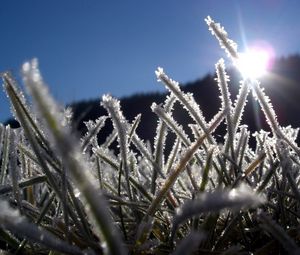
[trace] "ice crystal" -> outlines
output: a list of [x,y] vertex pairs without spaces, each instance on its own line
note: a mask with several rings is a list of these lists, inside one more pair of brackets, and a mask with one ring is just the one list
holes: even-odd
[[[16,96],[17,100],[19,100],[20,101],[27,112],[28,113],[30,113],[32,118],[36,121],[36,117],[31,108],[28,104],[24,94],[19,88],[17,85],[17,83],[10,72],[5,72],[2,76],[4,82],[3,86],[5,91],[7,92],[8,89],[11,89],[12,91]],[[18,120],[18,117],[14,107],[11,104],[11,111],[14,117]]]
[[244,108],[247,102],[247,98],[250,91],[247,79],[246,81],[242,81],[238,95],[235,101],[233,115],[233,122],[235,130],[239,125],[244,111]]
[[213,138],[209,135],[207,131],[208,127],[202,112],[200,108],[199,104],[197,104],[192,94],[190,93],[184,93],[180,88],[179,83],[175,81],[170,78],[164,73],[163,69],[159,67],[156,72],[156,73],[158,80],[163,82],[168,90],[172,93],[183,106],[187,111],[191,118],[194,119],[197,124],[201,127],[204,132],[208,134],[210,142],[214,144]]
[[182,140],[185,145],[188,146],[191,142],[184,130],[182,126],[177,123],[173,118],[170,113],[165,112],[162,107],[158,105],[155,103],[154,102],[151,106],[152,111],[158,115],[162,121],[163,121],[167,124],[171,131],[178,135]]
[[228,86],[229,77],[226,73],[225,68],[224,61],[225,60],[221,59],[217,62],[216,66],[217,80],[219,88],[221,95],[222,103],[222,107],[223,109],[227,108],[229,110],[229,114],[231,110],[231,104],[230,94]]
[[[48,90],[48,88],[44,82],[38,66],[38,61],[35,57],[35,59],[33,59],[29,62],[25,62],[22,67],[23,79],[27,89],[32,96],[37,95],[37,91],[38,89],[39,93],[43,99],[45,104],[52,115],[54,115],[57,119],[59,123],[63,123],[63,117],[61,112],[61,108],[59,108],[57,104],[54,101]],[[44,114],[39,110],[40,108],[36,106],[36,110],[39,114],[41,119]]]
[[228,35],[224,28],[218,23],[217,24],[214,20],[213,21],[209,15],[205,20],[208,26],[209,26],[209,30],[211,31],[212,35],[216,36],[220,44],[221,48],[223,48],[226,52],[228,56],[234,60],[238,58],[237,45],[234,41],[228,38]]
[[[0,201],[0,219],[3,242],[9,243],[10,250],[17,253],[39,253],[42,246],[46,253],[55,251],[68,254],[91,254],[164,253],[183,254],[196,241],[201,241],[201,248],[208,252],[231,252],[231,233],[237,233],[234,240],[241,244],[240,251],[244,252],[247,247],[255,243],[253,250],[265,249],[259,244],[270,240],[270,235],[274,236],[286,251],[293,251],[299,215],[300,149],[297,144],[298,128],[280,126],[270,100],[257,80],[250,78],[241,81],[240,89],[234,103],[230,98],[229,80],[223,58],[215,65],[221,101],[221,106],[210,121],[206,120],[192,93],[186,92],[159,67],[155,72],[157,79],[165,85],[169,93],[162,104],[152,103],[151,110],[158,116],[155,137],[149,141],[144,141],[137,133],[138,126],[143,119],[139,113],[133,120],[128,121],[123,114],[119,100],[107,95],[103,95],[101,104],[107,111],[109,115],[85,122],[87,130],[80,141],[71,131],[72,117],[70,109],[64,109],[56,103],[49,93],[38,68],[37,59],[24,63],[22,71],[24,81],[35,107],[28,106],[23,94],[19,90],[16,83],[8,73],[3,74],[4,86],[22,128],[14,130],[7,126],[0,125],[0,195],[10,203]],[[258,101],[272,132],[259,130],[253,134],[256,144],[250,146],[249,139],[252,134],[246,125],[241,124],[250,89]],[[225,29],[208,17],[206,21],[210,29],[233,62],[238,58],[237,46],[228,36]],[[174,105],[179,106],[191,116],[191,123],[179,123],[174,112]],[[97,140],[107,120],[112,122],[113,130],[101,145]],[[218,145],[215,133],[225,118],[225,133]],[[272,214],[273,222],[263,214],[257,215],[257,210],[248,209],[262,205],[265,214]],[[209,236],[197,236],[192,230],[200,230],[204,225]],[[251,236],[254,230],[261,242],[253,242]],[[51,226],[51,232],[37,225]],[[30,216],[30,222],[20,214]],[[18,237],[17,243],[13,235]],[[58,233],[59,237],[51,234]],[[188,224],[181,224],[188,220]]]
[[[156,129],[156,134],[154,140],[155,159],[159,167],[162,169],[164,164],[164,151],[165,147],[166,137],[168,133],[167,126],[160,118]],[[175,101],[176,98],[172,94],[169,96],[167,96],[163,107],[167,113],[172,111]]]
[[251,80],[254,97],[258,100],[258,101],[265,115],[267,121],[270,127],[274,134],[275,135],[280,135],[280,131],[279,124],[277,120],[277,117],[273,108],[273,106],[270,101],[269,97],[264,93],[264,89],[260,87],[260,85],[258,81],[256,79],[255,81]]
[[239,210],[243,208],[251,207],[255,207],[265,202],[264,196],[253,193],[253,190],[246,185],[242,184],[237,188],[229,190],[224,190],[216,191],[209,193],[202,193],[194,200],[189,200],[184,203],[182,207],[177,209],[176,215],[173,221],[173,234],[180,223],[184,221],[193,216],[203,213],[213,212],[217,212],[223,209]]
[[65,107],[67,108],[63,109],[63,115],[62,126],[64,126],[71,125],[73,116],[73,112],[71,107]]
[[82,140],[82,148],[84,152],[90,143],[91,144],[95,147],[99,146],[98,145],[97,134],[98,136],[98,134],[105,124],[105,122],[107,118],[106,116],[101,116],[103,117],[100,117],[94,121],[89,121],[85,122],[85,124],[87,128],[88,131],[87,132]]
[[293,128],[290,124],[289,126],[283,127],[281,127],[282,133],[286,135],[284,136],[289,140],[295,142],[296,142],[297,136],[298,138],[299,128]]
[[119,100],[113,98],[109,95],[104,95],[102,98],[102,103],[101,101],[102,106],[104,106],[108,112],[113,122],[113,124],[115,128],[118,132],[118,139],[120,147],[120,152],[124,166],[124,172],[127,182],[127,187],[126,187],[128,194],[129,198],[132,199],[132,195],[130,186],[129,181],[129,170],[128,155],[129,151],[128,140],[128,125],[129,125],[122,112],[121,109]]

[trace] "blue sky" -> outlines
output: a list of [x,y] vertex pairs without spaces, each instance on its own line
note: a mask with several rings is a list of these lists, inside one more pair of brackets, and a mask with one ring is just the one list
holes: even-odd
[[[163,86],[155,81],[154,69],[161,65],[172,78],[182,83],[195,80],[214,70],[214,65],[219,58],[224,56],[216,41],[207,30],[204,18],[208,15],[222,24],[233,39],[239,44],[241,50],[246,43],[250,44],[255,41],[264,41],[272,46],[277,56],[293,54],[300,52],[300,1],[296,0],[285,1],[281,0],[240,0],[190,0],[186,1],[172,0],[118,0],[28,0],[24,1],[10,0],[2,0],[0,7],[0,29],[1,33],[0,50],[0,71],[12,70],[20,80],[19,70],[23,62],[34,57],[38,58],[43,76],[55,98],[62,104],[84,99],[96,99],[106,92],[118,97],[150,91],[164,91]],[[0,97],[0,121],[6,120],[10,115],[7,99],[1,90]]]

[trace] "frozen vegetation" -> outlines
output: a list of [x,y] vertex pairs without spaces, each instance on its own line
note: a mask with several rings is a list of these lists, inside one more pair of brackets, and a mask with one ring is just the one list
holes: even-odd
[[[254,77],[248,77],[240,82],[240,89],[236,98],[232,100],[229,87],[230,82],[225,69],[225,62],[222,58],[216,65],[216,84],[219,88],[221,101],[220,108],[213,118],[208,120],[191,93],[184,93],[177,82],[168,77],[162,68],[158,68],[155,73],[159,82],[170,92],[162,105],[153,104],[151,109],[157,116],[157,126],[156,135],[152,141],[143,141],[135,132],[141,120],[140,114],[130,122],[123,114],[118,100],[108,95],[102,96],[101,104],[107,111],[107,115],[86,123],[87,132],[81,139],[71,132],[72,111],[59,106],[51,96],[39,71],[37,59],[23,64],[22,72],[24,83],[32,102],[32,106],[9,73],[3,73],[4,88],[10,100],[13,114],[22,127],[14,130],[7,126],[0,125],[0,195],[0,242],[2,250],[14,254],[232,254],[300,254],[299,243],[300,194],[299,190],[300,150],[295,141],[299,130],[291,127],[280,127],[270,100],[265,94],[261,84]],[[269,126],[269,131],[259,130],[252,135],[243,122],[243,112],[249,96],[254,96],[259,103]],[[207,17],[206,22],[211,31],[234,64],[240,59],[237,46],[218,23]],[[175,104],[180,104],[191,117],[190,132],[178,124],[172,113]],[[103,144],[99,144],[97,137],[108,121],[113,123],[114,129]],[[215,142],[220,124],[227,126],[222,144]],[[174,133],[176,138],[170,152],[165,152],[165,145],[170,133]],[[256,138],[256,148],[251,148],[248,143],[251,136]],[[118,150],[112,151],[112,143],[118,143]]]

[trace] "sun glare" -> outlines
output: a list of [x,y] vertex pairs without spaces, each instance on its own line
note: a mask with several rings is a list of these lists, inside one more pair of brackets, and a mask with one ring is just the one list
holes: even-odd
[[262,49],[258,49],[252,48],[254,49],[249,49],[245,52],[244,53],[240,53],[239,58],[236,62],[235,64],[238,69],[241,73],[244,78],[258,78],[262,76],[267,72],[270,60],[270,55],[267,50]]

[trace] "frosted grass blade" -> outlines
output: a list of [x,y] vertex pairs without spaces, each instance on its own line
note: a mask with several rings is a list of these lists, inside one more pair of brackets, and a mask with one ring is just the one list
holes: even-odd
[[235,210],[239,210],[246,207],[255,207],[265,202],[263,196],[253,193],[253,191],[244,184],[243,184],[237,188],[229,190],[222,190],[216,191],[209,193],[201,193],[197,199],[188,201],[183,204],[183,205],[178,211],[173,220],[172,235],[173,236],[179,224],[194,216],[198,215],[202,213],[214,212],[218,212],[224,208]]
[[187,135],[182,126],[177,123],[170,114],[170,113],[165,112],[165,110],[160,106],[155,103],[153,103],[151,107],[152,111],[159,116],[159,117],[170,129],[173,132],[181,139],[183,143],[186,147],[190,146],[191,142]]
[[86,152],[85,151],[87,147],[92,141],[93,140],[97,140],[97,135],[99,132],[103,127],[107,118],[107,116],[103,116],[99,118],[94,122],[90,122],[92,121],[87,122],[86,125],[88,129],[88,131],[82,141],[82,151]]
[[[19,90],[16,83],[9,73],[5,73],[2,77],[4,81],[3,85],[6,93],[10,99],[11,104],[14,114],[15,118],[20,122],[24,122],[18,118],[20,118],[20,111],[23,114],[22,119],[26,119],[27,122],[29,127],[33,130],[34,136],[35,134],[37,140],[46,152],[47,151],[50,155],[54,154],[50,151],[48,140],[45,137],[39,126],[38,128],[38,124],[36,120],[36,116],[33,116],[31,109],[27,104],[24,95]],[[18,105],[19,111],[19,113],[16,112],[16,105]]]
[[203,171],[202,178],[199,191],[203,193],[208,182],[209,172],[209,171],[212,167],[213,156],[214,148],[212,148],[212,149],[208,151],[208,154],[206,158],[206,162]]
[[55,102],[49,94],[38,69],[37,60],[33,60],[32,63],[28,62],[23,65],[23,69],[24,81],[32,97],[41,117],[45,122],[49,132],[52,136],[53,142],[53,146],[63,159],[63,163],[70,173],[82,194],[82,198],[86,201],[88,208],[87,212],[95,223],[98,230],[108,250],[103,251],[108,254],[125,254],[125,247],[123,247],[121,239],[114,225],[107,209],[108,207],[107,203],[101,192],[94,187],[91,176],[88,171],[88,167],[84,164],[84,160],[80,154],[79,147],[74,140],[67,128],[61,126],[60,119],[58,115],[58,108]]
[[168,157],[168,159],[166,163],[165,170],[166,168],[166,173],[168,174],[172,168],[174,164],[174,163],[176,160],[176,154],[177,156],[181,148],[181,143],[179,138],[177,137],[175,142],[174,143],[170,153]]
[[166,75],[161,67],[160,67],[155,71],[158,81],[162,81],[167,87],[176,97],[190,115],[192,119],[194,119],[208,137],[209,142],[211,143],[215,143],[214,139],[212,137],[208,131],[208,126],[198,104],[196,103],[194,98],[192,94],[185,94],[180,88],[178,82],[175,81],[171,79]]
[[69,244],[59,239],[49,232],[45,230],[40,228],[33,224],[28,222],[25,218],[20,215],[19,212],[10,208],[6,201],[0,201],[0,224],[14,233],[18,233],[18,234],[23,236],[34,242],[38,242],[52,250],[54,250],[68,254],[72,254],[79,255],[84,254],[78,247],[69,245]]
[[222,106],[220,107],[223,109],[227,109],[226,115],[227,133],[227,141],[225,141],[225,153],[227,153],[229,147],[230,149],[231,147],[232,155],[234,155],[234,148],[233,141],[234,135],[233,131],[232,110],[232,103],[230,97],[230,93],[228,87],[229,76],[226,75],[224,60],[220,59],[216,65],[217,80],[218,82],[219,89],[221,93]]
[[[150,220],[155,214],[159,208],[161,204],[167,196],[170,190],[174,184],[180,174],[185,168],[188,163],[193,157],[196,152],[203,143],[207,136],[205,133],[204,135],[198,138],[188,149],[171,172],[162,186],[155,197],[147,210],[147,212],[139,226],[141,230],[141,234],[137,236],[137,240],[136,243],[140,245],[144,243],[146,238],[151,231],[151,228],[142,228],[141,225]],[[225,112],[222,112],[211,126],[210,125],[209,131],[215,130],[215,129],[220,123],[224,118]]]
[[7,170],[9,162],[9,156],[11,136],[11,130],[10,126],[6,126],[4,130],[4,136],[3,147],[2,151],[3,151],[1,160],[0,179],[0,184],[4,185],[7,174]]
[[136,130],[139,124],[140,124],[141,118],[141,114],[138,114],[134,119],[134,120],[131,126],[128,136],[128,142],[130,145],[131,141],[131,140],[134,134],[136,134]]
[[151,164],[153,168],[153,171],[157,173],[164,178],[165,178],[165,176],[161,169],[158,165],[142,140],[135,134],[134,134],[132,138],[132,141],[135,146],[140,152]]
[[213,21],[209,15],[205,20],[212,34],[213,35],[217,38],[222,49],[223,48],[224,49],[228,56],[234,60],[238,58],[237,45],[234,41],[228,38],[228,35],[224,28],[218,23],[217,24],[214,20]]
[[23,108],[18,99],[13,87],[9,79],[5,79],[4,82],[4,86],[9,97],[11,101],[11,103],[15,110],[17,117],[20,122],[21,125],[28,140],[31,145],[36,157],[47,177],[47,178],[55,192],[60,196],[60,192],[57,184],[53,175],[44,159],[44,155],[41,150],[40,148],[40,144],[31,128],[30,123],[29,123]]
[[175,251],[171,253],[172,255],[193,254],[199,245],[201,241],[205,238],[205,234],[196,232],[192,232],[184,238],[178,245]]
[[264,213],[262,211],[259,215],[259,217],[260,221],[264,224],[261,225],[263,229],[273,236],[276,240],[278,240],[287,252],[292,255],[296,255],[300,253],[300,250],[298,246],[293,239],[289,237],[282,227],[281,227],[268,216]]
[[[46,182],[47,178],[46,175],[42,175],[38,176],[32,177],[31,178],[23,180],[18,183],[20,189],[24,188],[29,187],[33,185]],[[3,185],[0,185],[0,195],[2,195],[13,191],[13,187],[11,185],[7,184]]]
[[[156,135],[154,139],[154,155],[155,161],[158,167],[161,171],[165,173],[164,164],[164,153],[166,138],[168,133],[168,129],[166,124],[160,119],[156,129]],[[164,108],[167,113],[171,112],[173,108],[176,98],[175,98],[172,93],[170,97],[169,95],[165,101]],[[155,194],[156,189],[157,171],[153,171],[151,187],[151,190],[152,194]]]
[[[164,163],[164,149],[167,133],[168,133],[167,126],[162,120],[159,120],[159,122],[156,129],[156,135],[154,139],[154,148],[155,160],[158,165],[161,169],[163,169]],[[170,113],[172,111],[176,98],[171,94],[165,101],[164,108],[166,113]]]
[[5,132],[5,128],[1,122],[0,124],[0,155],[2,155],[2,151],[4,138]]
[[10,145],[11,143],[10,150],[10,156],[9,173],[11,178],[14,197],[14,198],[17,202],[18,207],[20,211],[21,212],[22,212],[21,199],[22,201],[19,187],[20,169],[18,165],[18,161],[17,148],[16,144],[17,144],[16,138],[17,139],[15,130],[11,130],[10,141],[11,139]]
[[[180,173],[184,170],[186,165],[191,159],[194,155],[198,149],[203,143],[207,136],[205,133],[204,135],[198,138],[195,143],[192,144],[188,150],[187,150],[173,170],[167,178],[167,179],[155,198],[149,208],[148,207],[147,215],[154,216],[155,213],[158,207],[165,197],[170,188],[171,188],[177,179]],[[220,124],[220,119],[221,121],[224,117],[224,111],[223,114],[219,115],[218,119],[212,125],[209,129],[209,130],[213,130],[217,127],[216,126]]]
[[109,95],[103,95],[101,105],[107,110],[112,120],[115,129],[117,130],[118,134],[118,139],[120,147],[120,152],[123,164],[122,163],[126,182],[126,187],[129,198],[132,200],[132,194],[130,185],[129,180],[129,170],[128,155],[129,151],[128,140],[128,124],[126,119],[125,119],[121,110],[120,103],[118,100],[113,98]]
[[250,81],[251,85],[252,90],[253,89],[255,97],[256,97],[266,118],[267,122],[269,125],[274,135],[277,136],[281,137],[283,136],[279,127],[279,123],[278,123],[276,114],[270,101],[269,97],[266,96],[263,90],[260,86],[258,81],[256,80],[252,80]]
[[[39,225],[48,211],[52,203],[55,198],[55,192],[52,192],[49,197],[48,201],[47,201],[42,209],[40,214],[37,220],[36,219],[36,224],[38,224]],[[26,239],[24,239],[20,244],[15,254],[19,254],[19,253],[25,246],[28,240]]]
[[242,81],[239,92],[235,101],[233,113],[233,133],[235,133],[238,126],[239,126],[245,106],[247,102],[247,98],[250,90],[249,87],[249,82],[247,79],[246,81]]
[[[37,139],[31,125],[30,124],[26,114],[24,111],[24,106],[23,108],[20,102],[22,102],[17,98],[17,94],[14,92],[14,88],[11,83],[9,79],[4,79],[4,85],[7,93],[15,110],[15,113],[23,129],[37,159],[37,163],[41,166],[41,168],[44,172],[48,182],[50,183],[51,187],[56,192],[57,196],[61,199],[62,195],[55,178],[47,163],[45,159],[45,153],[40,149],[41,141]],[[74,221],[76,222],[76,216],[71,208],[69,211]]]

